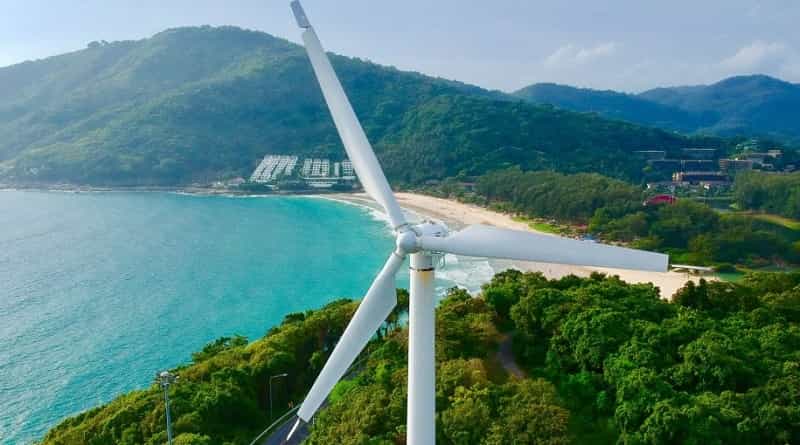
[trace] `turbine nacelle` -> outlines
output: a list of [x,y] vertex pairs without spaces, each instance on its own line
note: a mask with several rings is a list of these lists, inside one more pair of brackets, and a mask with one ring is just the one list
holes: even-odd
[[440,223],[427,220],[417,224],[407,224],[400,227],[396,230],[396,252],[402,256],[419,252],[423,250],[422,245],[422,238],[427,237],[442,238],[447,236],[449,232],[446,226]]

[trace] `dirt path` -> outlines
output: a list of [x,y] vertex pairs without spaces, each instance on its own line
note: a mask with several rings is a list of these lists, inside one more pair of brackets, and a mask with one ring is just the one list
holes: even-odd
[[511,375],[517,378],[525,378],[526,374],[519,366],[516,362],[513,353],[513,336],[507,333],[501,340],[497,354],[497,358],[502,367]]

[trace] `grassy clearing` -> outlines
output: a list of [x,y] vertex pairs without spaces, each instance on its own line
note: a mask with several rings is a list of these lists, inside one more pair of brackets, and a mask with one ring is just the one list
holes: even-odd
[[515,221],[524,223],[534,230],[557,235],[563,235],[570,234],[571,231],[568,227],[548,222],[544,220],[527,218],[519,216],[514,216],[511,218]]
[[528,224],[532,229],[543,232],[548,233],[557,234],[561,234],[565,231],[557,226],[549,223],[543,222],[529,222]]
[[720,272],[715,275],[722,281],[734,283],[741,281],[745,274],[745,273],[738,271],[734,272]]
[[800,220],[790,218],[779,215],[767,213],[759,213],[751,211],[738,211],[734,212],[730,212],[739,215],[752,217],[754,219],[772,224],[794,231],[800,231]]
[[794,231],[800,231],[800,221],[778,215],[765,213],[755,213],[751,214],[754,218],[781,226]]
[[800,268],[789,266],[774,266],[755,268],[751,268],[739,265],[734,272],[720,272],[715,274],[720,280],[735,283],[741,281],[747,273],[756,272],[782,272],[787,273],[800,271]]
[[790,218],[772,213],[760,213],[751,211],[733,210],[730,211],[712,206],[711,207],[715,210],[725,213],[747,216],[757,220],[766,222],[792,230],[800,232],[800,220]]

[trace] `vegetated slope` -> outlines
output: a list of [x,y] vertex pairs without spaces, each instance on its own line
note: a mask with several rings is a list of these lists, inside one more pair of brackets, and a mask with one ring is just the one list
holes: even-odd
[[636,95],[551,84],[535,84],[516,91],[513,95],[529,102],[539,104],[551,104],[568,110],[594,112],[604,116],[681,131],[724,136],[767,136],[791,142],[800,141],[800,86],[762,75],[732,77],[711,85],[658,88]]
[[[264,338],[249,344],[243,337],[222,338],[210,343],[192,357],[193,363],[175,370],[181,379],[170,388],[170,407],[176,444],[208,445],[213,444],[247,444],[272,421],[269,416],[269,377],[281,373],[289,373],[274,389],[272,396],[276,417],[286,411],[288,402],[302,397],[313,382],[324,363],[326,351],[332,351],[358,304],[339,299],[316,311],[288,314],[281,325],[270,330]],[[149,388],[128,392],[111,402],[66,419],[47,433],[42,441],[42,445],[112,444],[127,445],[140,444],[153,445],[166,443],[165,409],[162,391],[155,382]]]
[[549,107],[533,106],[522,102],[494,101],[462,95],[444,95],[428,100],[404,114],[402,123],[395,131],[379,139],[378,148],[391,177],[413,183],[423,179],[448,177],[462,172],[468,175],[477,175],[494,169],[517,165],[525,169],[553,169],[566,172],[601,172],[610,176],[631,179],[640,178],[643,162],[630,155],[632,151],[655,147],[675,152],[688,145],[701,145],[711,147],[724,147],[727,142],[719,139],[699,138],[691,139],[661,130],[603,118],[596,115],[581,114]]
[[[265,153],[341,154],[341,146],[302,47],[263,33],[228,27],[175,28],[141,41],[93,44],[83,51],[0,69],[0,177],[11,182],[110,184],[183,184],[235,175],[247,175]],[[333,62],[380,157],[388,164],[391,180],[418,181],[448,176],[463,171],[473,173],[515,163],[527,168],[602,171],[616,176],[637,177],[640,166],[631,164],[628,152],[644,147],[674,149],[687,145],[722,145],[721,140],[691,140],[663,131],[514,101],[500,93],[334,55]]]
[[[546,444],[687,443],[787,444],[800,441],[800,369],[798,350],[800,343],[800,274],[749,274],[739,283],[710,282],[690,283],[676,294],[674,303],[662,300],[653,284],[629,284],[600,274],[549,280],[539,273],[510,270],[495,275],[483,288],[481,299],[454,287],[436,308],[436,439],[441,445],[536,443]],[[193,356],[194,363],[177,370],[182,379],[169,389],[176,445],[247,445],[268,422],[268,376],[286,372],[288,376],[273,388],[274,407],[281,413],[302,399],[341,334],[357,304],[339,301],[320,310],[290,315],[266,337],[248,345],[241,338],[220,339]],[[367,348],[364,363],[354,375],[336,385],[311,427],[308,444],[394,444],[406,441],[407,329],[398,322],[407,309],[408,293],[399,290],[400,305]],[[156,384],[61,422],[45,436],[42,445],[105,444],[163,444],[166,440],[163,398]],[[500,327],[513,334],[513,355],[530,377],[510,378],[496,358]]]

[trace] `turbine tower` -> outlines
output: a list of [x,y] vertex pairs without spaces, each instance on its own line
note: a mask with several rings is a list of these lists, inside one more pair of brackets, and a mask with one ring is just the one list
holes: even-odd
[[443,225],[431,222],[412,224],[406,221],[373,151],[324,50],[299,1],[295,0],[291,4],[307,53],[338,132],[363,188],[386,212],[396,235],[396,247],[368,290],[350,322],[298,411],[298,419],[286,440],[291,437],[302,422],[309,422],[331,391],[396,305],[395,276],[406,257],[410,255],[410,281],[407,428],[407,443],[415,445],[435,444],[435,329],[434,254],[449,253],[457,255],[665,272],[669,266],[667,255],[553,236],[475,225],[451,234]]

